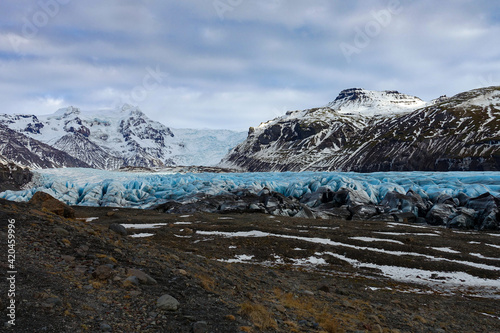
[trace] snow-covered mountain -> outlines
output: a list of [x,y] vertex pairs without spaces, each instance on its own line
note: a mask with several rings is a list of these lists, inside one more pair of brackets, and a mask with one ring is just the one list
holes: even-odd
[[300,111],[294,111],[250,129],[247,139],[236,147],[221,161],[220,165],[250,171],[295,171],[314,170],[370,172],[374,171],[431,170],[443,171],[450,170],[500,170],[500,87],[490,87],[462,93],[450,98],[442,97],[427,104],[418,98],[391,91],[377,92],[360,89],[343,90],[336,99],[325,107]]
[[14,163],[20,166],[37,169],[42,168],[82,167],[89,167],[89,165],[82,161],[71,156],[65,152],[54,148],[44,143],[9,128],[0,123],[0,161],[4,164]]
[[92,167],[102,169],[115,169],[125,166],[148,167],[162,167],[168,165],[190,164],[203,165],[214,165],[233,147],[244,139],[241,133],[229,131],[203,130],[172,130],[166,126],[147,117],[139,108],[128,105],[122,107],[112,110],[85,111],[72,107],[61,109],[53,114],[41,116],[29,115],[0,115],[0,122],[11,129],[66,153]]
[[342,114],[357,114],[365,116],[388,115],[404,113],[418,109],[427,105],[427,103],[417,97],[400,93],[397,91],[373,91],[357,88],[343,90],[334,101],[328,104],[327,107],[333,109]]

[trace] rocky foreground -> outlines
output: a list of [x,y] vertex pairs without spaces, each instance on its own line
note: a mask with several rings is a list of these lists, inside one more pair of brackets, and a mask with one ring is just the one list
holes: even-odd
[[[496,283],[500,278],[500,238],[498,233],[453,231],[449,229],[422,225],[379,221],[327,220],[270,216],[258,213],[196,214],[166,214],[157,210],[68,207],[44,195],[38,195],[29,203],[16,203],[0,200],[1,241],[5,250],[9,220],[15,220],[16,241],[15,326],[1,328],[7,332],[335,332],[500,332],[500,291]],[[390,278],[379,270],[388,265],[436,273],[428,277],[418,276],[411,280]],[[1,299],[2,317],[6,323],[8,301],[4,293]],[[462,285],[454,283],[451,275],[469,276]],[[1,279],[2,291],[10,288],[5,279]],[[485,282],[484,286],[467,284],[472,280]],[[6,273],[9,269],[5,260],[1,264],[1,270]]]

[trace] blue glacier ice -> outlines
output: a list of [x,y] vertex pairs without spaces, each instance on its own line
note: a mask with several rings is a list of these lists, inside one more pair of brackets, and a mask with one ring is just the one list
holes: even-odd
[[33,188],[22,191],[7,191],[0,194],[0,198],[16,201],[28,201],[36,191],[43,191],[70,205],[120,207],[146,208],[172,200],[183,201],[198,193],[217,195],[244,188],[256,194],[265,187],[288,196],[300,197],[308,193],[313,193],[322,188],[330,188],[333,192],[343,188],[350,188],[377,204],[381,202],[387,192],[394,191],[405,193],[411,188],[424,198],[435,199],[441,192],[456,197],[460,191],[472,197],[488,192],[496,196],[500,195],[500,172],[384,172],[363,174],[350,172],[344,173],[339,172],[263,173],[211,173],[189,174],[154,173],[139,173],[77,168],[67,168],[65,169],[48,169],[35,171]]

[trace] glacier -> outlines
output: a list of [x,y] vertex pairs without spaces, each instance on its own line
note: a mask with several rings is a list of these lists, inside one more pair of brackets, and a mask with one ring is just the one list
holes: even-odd
[[335,192],[343,188],[350,188],[363,197],[367,197],[375,204],[379,204],[390,190],[404,194],[411,189],[426,199],[433,200],[443,193],[456,197],[461,192],[473,197],[489,192],[495,196],[500,196],[500,172],[388,172],[366,173],[342,172],[226,173],[191,173],[185,174],[161,172],[144,173],[111,171],[81,168],[66,168],[64,169],[46,169],[34,171],[34,176],[31,188],[21,191],[7,191],[0,193],[0,198],[15,201],[29,201],[36,191],[43,191],[70,205],[139,208],[146,209],[173,200],[184,202],[196,201],[195,194],[217,195],[242,190],[258,193],[265,187],[281,194],[298,198],[327,188]]

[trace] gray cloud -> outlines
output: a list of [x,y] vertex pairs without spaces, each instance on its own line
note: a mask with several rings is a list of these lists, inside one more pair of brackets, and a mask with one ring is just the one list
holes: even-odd
[[[500,84],[500,45],[495,42],[499,34],[500,5],[493,1],[444,0],[440,1],[380,0],[376,1],[278,0],[203,1],[189,0],[99,1],[43,0],[39,1],[3,1],[0,5],[0,97],[3,102],[3,112],[51,113],[61,106],[73,105],[89,109],[114,107],[116,103],[129,102],[139,105],[147,114],[170,126],[244,129],[290,110],[325,105],[343,88],[395,89],[427,99],[448,95],[486,85]],[[161,82],[154,81],[149,75],[152,69],[162,73]],[[346,57],[345,45],[356,51]],[[397,13],[391,13],[390,8],[398,8]]]

